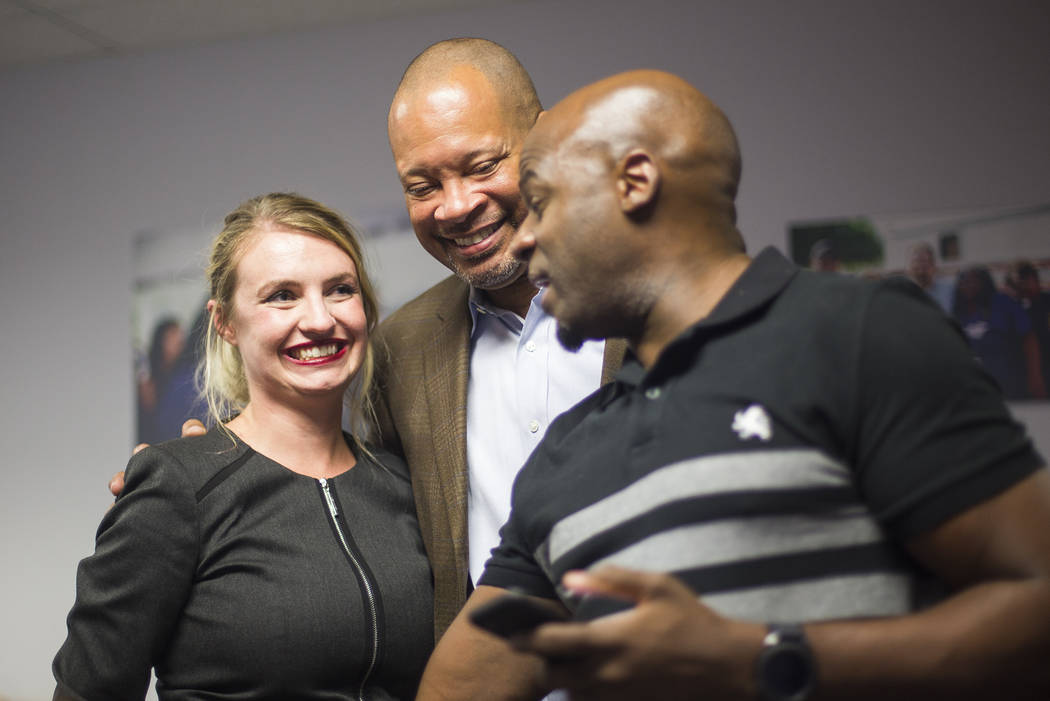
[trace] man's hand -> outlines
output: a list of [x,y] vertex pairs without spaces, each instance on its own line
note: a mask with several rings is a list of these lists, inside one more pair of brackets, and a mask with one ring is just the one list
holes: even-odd
[[[182,425],[181,432],[181,437],[185,437],[197,435],[202,435],[207,432],[203,423],[196,419],[189,419]],[[124,486],[124,471],[118,471],[110,480],[108,486],[109,490],[114,497],[118,497],[122,493]],[[150,445],[147,443],[140,443],[134,447],[132,455],[136,454]]]
[[542,625],[532,633],[515,639],[515,647],[521,651],[536,653],[547,660],[545,682],[554,687],[568,689],[573,700],[592,699],[608,700],[650,698],[673,700],[756,698],[752,669],[765,631],[761,625],[726,620],[699,602],[694,592],[670,575],[638,572],[609,566],[590,572],[568,572],[562,580],[563,586],[579,595],[594,595],[635,601],[634,608],[585,623],[555,623]]

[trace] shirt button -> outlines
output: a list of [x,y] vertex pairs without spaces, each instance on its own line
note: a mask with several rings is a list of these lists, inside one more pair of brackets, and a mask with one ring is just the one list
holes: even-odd
[[535,420],[531,420],[528,425],[528,428],[531,433],[535,433],[539,431],[540,426],[539,422]]
[[660,397],[661,391],[659,387],[651,387],[645,390],[645,395],[649,400],[654,400]]
[[536,343],[530,340],[526,343],[524,347],[526,351],[531,353],[536,350]]

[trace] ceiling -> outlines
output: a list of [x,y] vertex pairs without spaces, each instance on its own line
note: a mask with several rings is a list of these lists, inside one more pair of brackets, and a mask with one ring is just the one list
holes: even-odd
[[0,0],[0,70],[32,64],[143,52],[155,49],[247,36],[253,36],[326,26],[481,5],[508,4],[516,0]]

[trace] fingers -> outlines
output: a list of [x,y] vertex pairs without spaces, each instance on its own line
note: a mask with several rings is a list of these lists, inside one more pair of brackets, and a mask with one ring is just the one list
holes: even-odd
[[535,653],[549,660],[567,660],[587,654],[591,651],[591,643],[592,633],[585,623],[555,623],[541,625],[529,634],[518,635],[511,639],[512,644],[518,651]]
[[[109,490],[114,497],[119,496],[124,487],[124,471],[120,471],[113,475],[108,485]],[[136,453],[141,448],[136,447]],[[144,443],[142,447],[146,447]]]
[[186,437],[206,434],[207,430],[203,423],[197,419],[190,419],[182,424],[181,436]]
[[581,596],[605,596],[639,602],[645,599],[668,594],[683,587],[677,581],[665,574],[644,572],[607,565],[591,571],[572,571],[565,573],[561,584],[572,593]]

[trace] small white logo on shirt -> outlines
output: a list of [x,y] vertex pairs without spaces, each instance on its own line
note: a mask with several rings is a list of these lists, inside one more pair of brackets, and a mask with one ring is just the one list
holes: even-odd
[[757,404],[753,404],[748,407],[735,413],[732,425],[732,429],[736,432],[741,440],[746,440],[756,437],[763,441],[769,441],[772,436],[772,427],[770,418],[764,408]]

